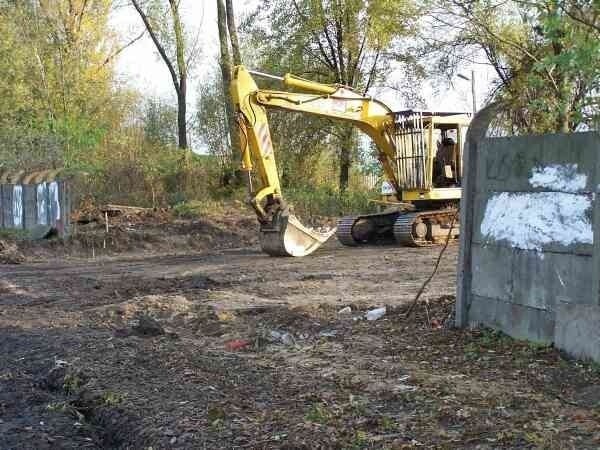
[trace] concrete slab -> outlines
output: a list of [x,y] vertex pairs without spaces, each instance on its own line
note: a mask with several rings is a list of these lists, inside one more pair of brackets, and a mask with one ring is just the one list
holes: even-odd
[[513,254],[512,263],[512,301],[522,305],[550,311],[554,311],[556,304],[560,302],[577,303],[592,303],[592,282],[593,274],[592,257],[569,254],[539,253],[531,251],[515,250]]
[[600,362],[600,305],[587,305],[559,303],[557,306],[555,328],[555,346],[565,351],[574,357],[590,359]]
[[492,246],[483,246],[473,243],[472,248],[472,293],[479,296],[508,301],[513,301],[513,284],[512,257],[514,250],[508,247]]
[[14,228],[13,207],[13,194],[14,186],[9,184],[5,184],[0,186],[0,194],[2,198],[2,209],[0,213],[2,216],[2,221],[3,227],[8,228]]
[[24,228],[29,229],[35,227],[37,220],[36,195],[36,189],[35,185],[23,185],[23,192],[24,214]]
[[577,164],[579,173],[583,173],[588,177],[584,192],[594,192],[597,185],[596,167],[596,149],[600,148],[600,134],[593,132],[588,133],[564,134],[494,138],[485,139],[481,144],[482,157],[478,160],[477,181],[478,191],[537,191],[552,190],[545,188],[533,188],[528,181],[533,168],[552,165]]
[[472,295],[469,313],[469,324],[474,325],[482,325],[502,331],[513,338],[529,340],[549,345],[554,339],[554,315],[550,312],[503,301]]
[[[479,244],[484,245],[490,244],[504,246],[512,248],[512,244],[506,240],[498,240],[486,235],[482,234],[481,229],[481,225],[484,218],[487,203],[490,197],[499,193],[483,192],[479,192],[475,197],[473,204],[474,223],[472,241]],[[551,242],[541,245],[541,250],[556,253],[572,253],[584,255],[592,255],[593,251],[593,244],[589,243],[577,243],[566,245],[556,242]],[[593,223],[592,217],[594,201],[592,207],[586,212],[590,213],[587,217],[588,223]],[[506,209],[515,208],[510,202],[506,202]],[[567,194],[568,196],[579,197],[578,195]]]

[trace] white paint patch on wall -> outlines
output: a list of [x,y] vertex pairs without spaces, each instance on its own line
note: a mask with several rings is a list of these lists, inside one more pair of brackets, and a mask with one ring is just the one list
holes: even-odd
[[556,164],[543,167],[536,167],[532,169],[532,174],[529,180],[531,186],[537,188],[546,188],[558,191],[575,193],[583,191],[587,183],[587,176],[578,172],[578,164]]
[[506,240],[514,247],[522,249],[541,251],[544,245],[555,243],[561,244],[565,246],[578,243],[583,244],[593,244],[592,224],[588,214],[592,206],[591,196],[559,192],[513,193],[502,192],[492,195],[488,200],[480,230],[484,238],[497,241]]
[[49,193],[51,205],[51,209],[54,213],[53,219],[56,221],[60,220],[61,214],[60,208],[59,193],[59,188],[58,183],[55,181],[49,184]]
[[41,225],[48,225],[48,211],[46,189],[46,183],[44,182],[37,185],[36,191],[37,205],[37,223]]
[[15,185],[13,189],[13,225],[15,228],[19,228],[23,226],[23,190],[22,185]]

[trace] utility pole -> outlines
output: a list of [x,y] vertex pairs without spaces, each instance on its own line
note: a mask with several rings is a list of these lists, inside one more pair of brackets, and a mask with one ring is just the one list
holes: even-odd
[[476,89],[475,83],[475,72],[473,69],[471,72],[471,82],[472,94],[473,112],[474,116],[477,111]]
[[471,83],[472,99],[472,107],[473,113],[474,115],[477,111],[476,89],[475,75],[475,71],[471,69],[471,76],[470,78],[464,74],[458,73],[457,76],[458,77]]

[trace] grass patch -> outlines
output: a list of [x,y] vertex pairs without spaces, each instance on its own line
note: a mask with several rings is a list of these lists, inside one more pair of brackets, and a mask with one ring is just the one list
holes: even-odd
[[102,394],[102,403],[106,406],[114,406],[119,404],[123,402],[124,398],[123,395],[110,391],[108,391]]
[[0,229],[0,239],[13,240],[26,240],[31,238],[31,234],[30,234],[29,230],[19,229]]
[[182,218],[191,219],[200,217],[209,214],[214,213],[222,209],[221,203],[213,200],[193,200],[176,204],[173,208],[175,215]]
[[66,393],[71,394],[76,392],[83,386],[84,382],[78,375],[74,374],[69,374],[65,376],[63,384],[63,388]]
[[313,404],[305,416],[305,419],[310,422],[321,424],[325,424],[329,422],[334,416],[331,412],[327,410],[325,406],[321,404]]

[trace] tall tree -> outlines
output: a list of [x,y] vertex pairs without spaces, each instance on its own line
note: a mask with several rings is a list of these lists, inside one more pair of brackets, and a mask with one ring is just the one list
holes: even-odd
[[[177,98],[178,112],[177,116],[178,132],[178,146],[182,149],[188,149],[187,130],[187,97],[188,63],[186,59],[186,41],[180,13],[178,0],[168,0],[168,6],[171,19],[170,30],[165,30],[158,18],[151,17],[144,9],[139,0],[130,0],[143,22],[161,58],[169,71]],[[172,35],[173,49],[167,47],[169,39]],[[155,10],[160,10],[160,5],[155,3],[150,5]],[[161,31],[165,32],[161,38]]]
[[[229,131],[229,154],[232,154],[231,148],[237,149],[239,145],[239,135],[238,126],[229,93],[229,87],[231,83],[232,77],[233,64],[241,64],[241,58],[234,17],[234,12],[232,2],[228,0],[226,4],[221,0],[217,0],[218,30],[219,34],[220,52],[221,83],[220,87],[222,91],[222,100],[225,107],[227,122],[227,127]],[[233,54],[233,61],[230,47],[231,46]]]
[[232,49],[233,63],[235,65],[240,65],[242,62],[239,42],[236,24],[235,20],[235,16],[233,4],[233,0],[226,0],[226,12],[227,26],[229,34]]

